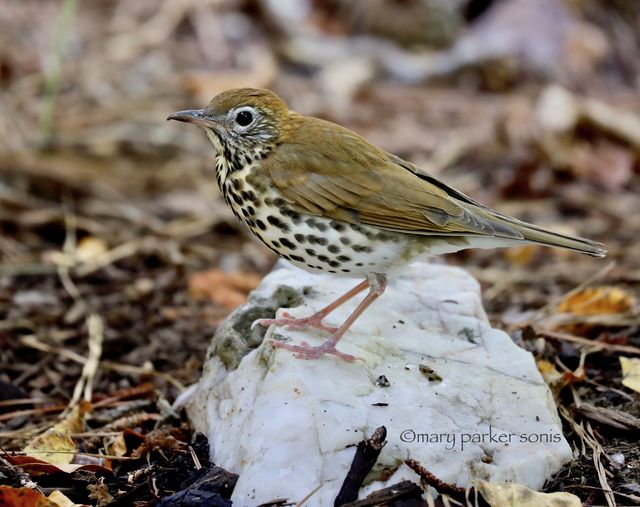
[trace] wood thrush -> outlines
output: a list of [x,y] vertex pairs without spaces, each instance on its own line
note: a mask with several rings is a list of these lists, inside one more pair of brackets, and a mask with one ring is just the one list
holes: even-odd
[[[330,353],[350,362],[355,358],[336,349],[336,345],[349,327],[385,289],[388,276],[414,259],[472,248],[506,247],[527,242],[568,249],[598,257],[606,256],[601,245],[590,240],[562,235],[499,213],[480,204],[416,166],[373,145],[357,134],[336,124],[290,111],[284,101],[269,90],[244,88],[228,90],[216,96],[205,109],[174,112],[167,118],[195,124],[203,128],[215,148],[217,181],[224,198],[235,214],[268,247],[282,258],[305,270],[350,277],[364,277],[363,281],[330,305],[308,318],[297,319],[285,314],[281,319],[263,319],[257,323],[317,328],[330,332],[332,336],[320,346],[313,347],[304,342],[297,346],[275,340],[274,345],[294,352],[298,358],[314,359]],[[338,329],[327,326],[321,321],[333,310],[368,287],[369,293]]]

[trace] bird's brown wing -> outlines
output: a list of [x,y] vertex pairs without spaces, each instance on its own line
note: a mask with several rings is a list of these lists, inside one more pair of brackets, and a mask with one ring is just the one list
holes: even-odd
[[389,230],[414,234],[441,235],[481,235],[523,238],[517,230],[473,211],[479,205],[464,195],[448,187],[417,167],[374,146],[356,134],[335,124],[311,118],[298,117],[292,122],[293,132],[261,165],[277,188],[285,198],[307,212],[353,223],[361,223]]

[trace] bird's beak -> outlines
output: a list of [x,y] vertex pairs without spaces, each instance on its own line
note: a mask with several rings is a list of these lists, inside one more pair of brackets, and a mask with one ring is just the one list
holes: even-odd
[[173,113],[168,116],[167,120],[175,120],[195,124],[199,126],[206,127],[212,127],[217,123],[214,121],[205,114],[204,110],[184,110]]

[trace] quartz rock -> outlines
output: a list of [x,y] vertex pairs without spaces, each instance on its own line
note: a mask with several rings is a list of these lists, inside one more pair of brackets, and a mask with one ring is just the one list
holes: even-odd
[[[411,457],[440,479],[466,488],[475,479],[518,482],[536,490],[571,457],[571,450],[563,436],[554,401],[537,368],[531,354],[515,345],[506,333],[491,327],[482,307],[478,283],[462,269],[427,263],[414,263],[403,274],[391,279],[386,292],[358,319],[339,344],[339,349],[363,359],[351,364],[329,355],[314,361],[295,359],[289,351],[272,348],[271,339],[304,340],[315,346],[328,337],[320,331],[271,326],[261,342],[260,328],[249,329],[253,319],[272,315],[278,307],[299,305],[287,310],[297,318],[315,312],[356,284],[358,280],[311,274],[283,264],[266,277],[247,304],[235,311],[214,337],[201,380],[191,391],[186,408],[195,428],[208,436],[214,463],[240,476],[232,497],[235,506],[252,506],[282,497],[296,503],[315,490],[304,506],[332,506],[352,461],[356,444],[384,425],[387,430],[387,442],[360,492],[361,498],[371,492],[406,479],[419,483],[419,477],[403,462]],[[353,300],[326,317],[327,325],[339,325],[355,307]]]

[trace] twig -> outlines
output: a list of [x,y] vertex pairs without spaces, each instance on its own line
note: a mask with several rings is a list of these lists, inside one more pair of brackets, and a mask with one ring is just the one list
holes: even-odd
[[[616,507],[616,501],[612,490],[607,480],[607,473],[601,460],[601,457],[604,453],[602,447],[595,436],[589,422],[587,421],[578,423],[572,416],[569,410],[563,406],[559,406],[559,413],[569,424],[579,438],[582,444],[582,453],[584,456],[586,447],[589,447],[592,451],[592,459],[599,481],[604,493],[608,506],[611,507]],[[575,390],[571,389],[576,407],[578,410],[582,404],[580,398]]]
[[358,492],[364,480],[374,465],[385,443],[387,432],[385,427],[381,426],[375,430],[373,434],[369,440],[364,440],[359,443],[350,468],[339,492],[334,502],[335,507],[357,500]]
[[561,332],[546,330],[535,330],[536,334],[542,337],[567,341],[583,345],[592,347],[599,350],[605,350],[640,355],[640,348],[632,346],[626,345],[611,344],[592,340]]
[[296,504],[296,507],[301,507],[318,491],[319,491],[322,486],[322,483],[320,483],[311,491]]
[[434,488],[441,494],[448,494],[456,497],[460,497],[464,498],[466,494],[466,490],[454,484],[447,483],[438,478],[433,474],[422,466],[419,461],[412,459],[405,460],[405,464],[420,476],[420,477],[425,483]]
[[104,328],[101,318],[96,314],[92,314],[87,319],[87,324],[89,335],[89,354],[88,358],[84,364],[81,376],[76,385],[71,399],[68,405],[68,410],[70,410],[78,404],[82,395],[83,400],[87,402],[91,402],[91,397],[93,381],[99,365],[104,337]]

